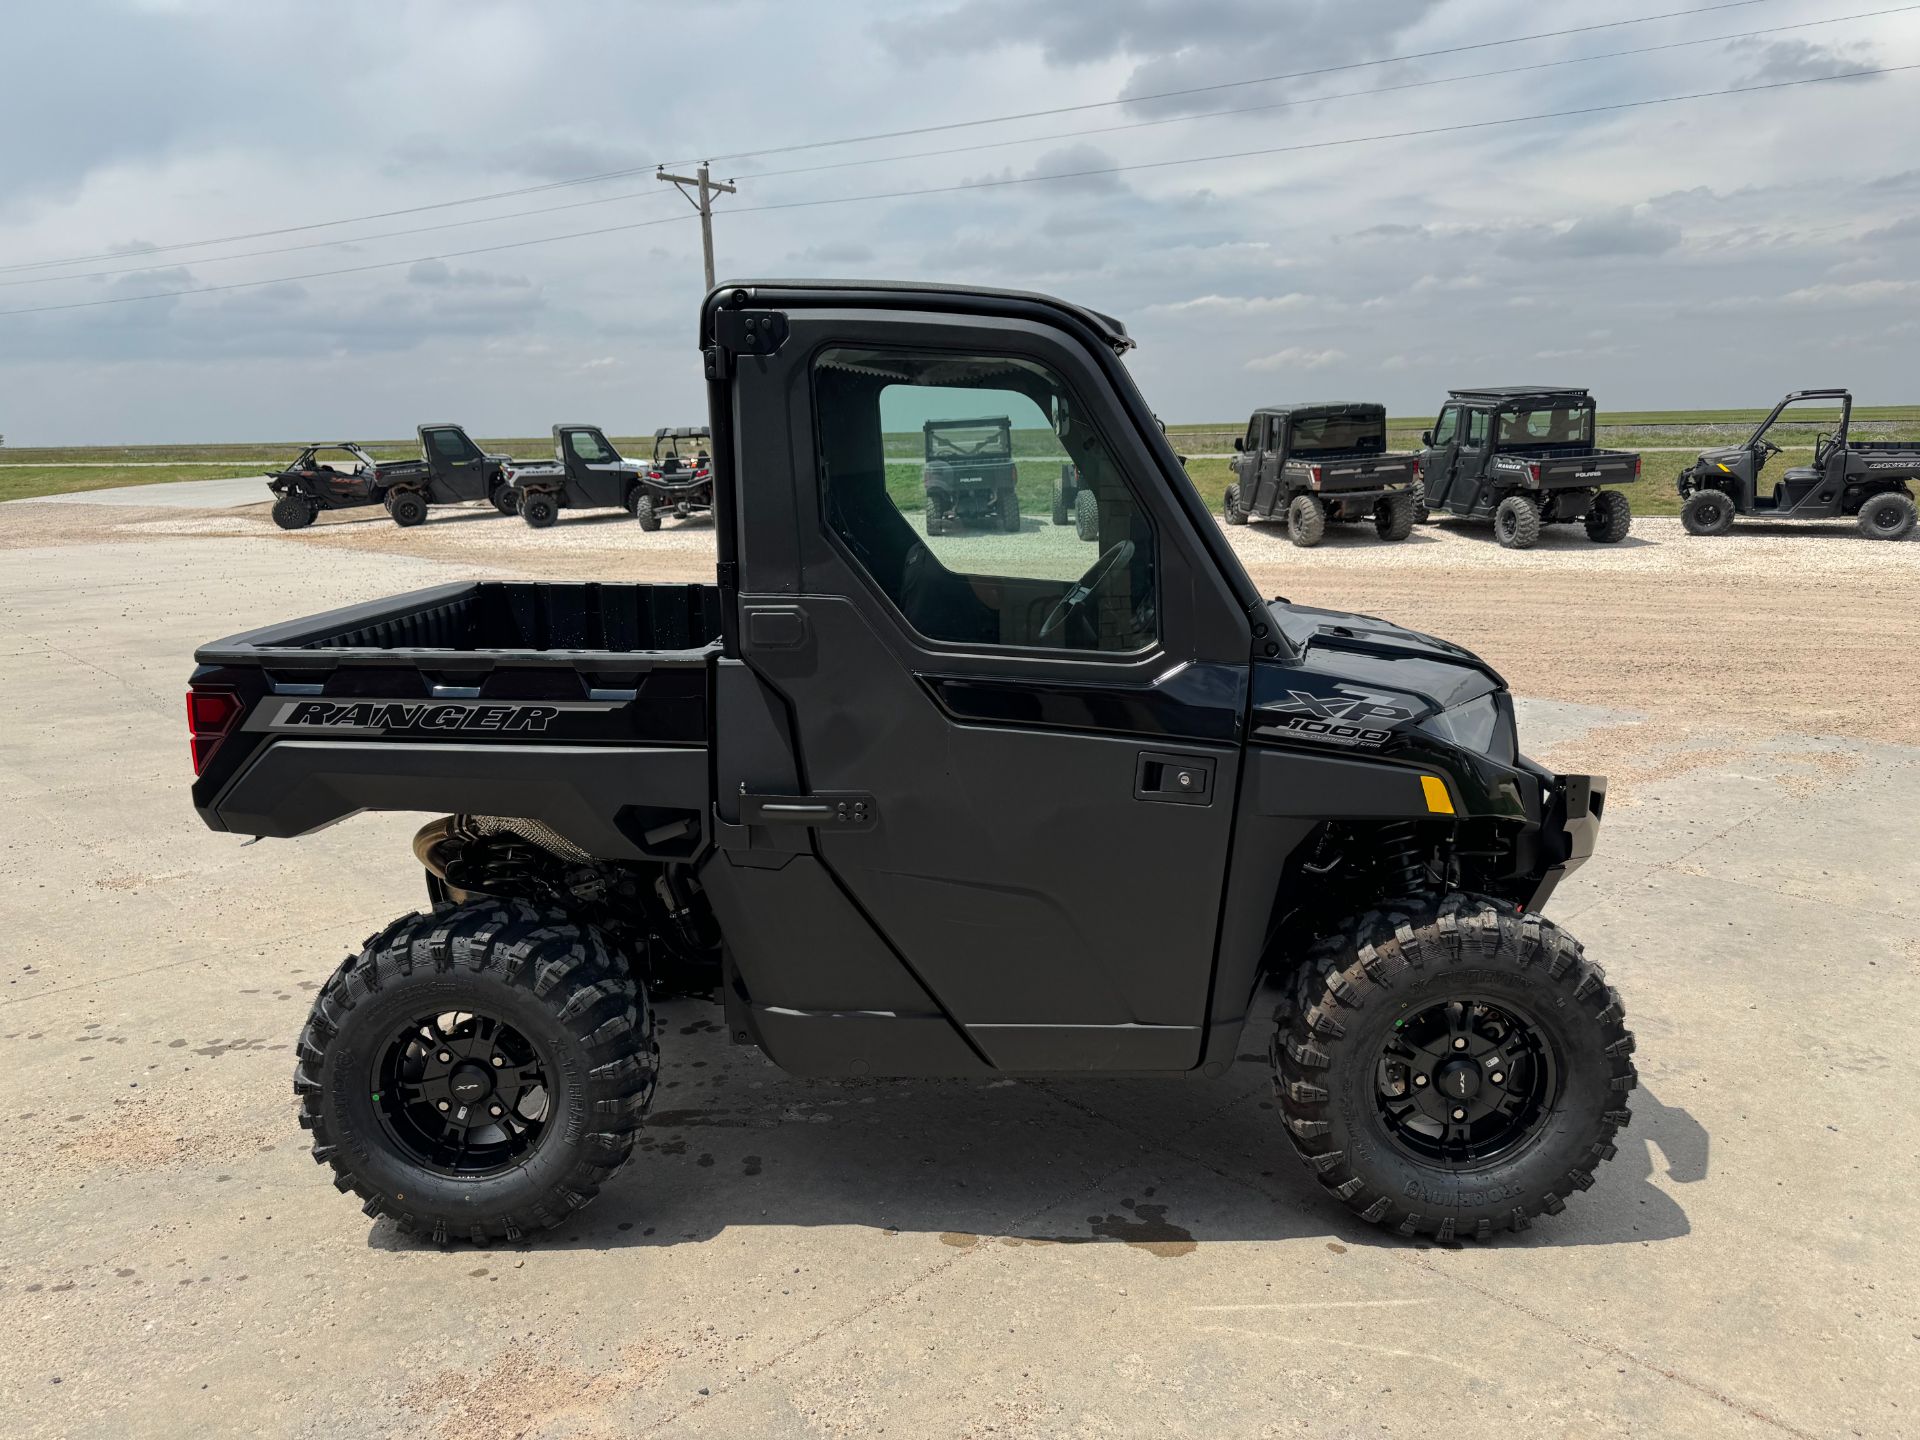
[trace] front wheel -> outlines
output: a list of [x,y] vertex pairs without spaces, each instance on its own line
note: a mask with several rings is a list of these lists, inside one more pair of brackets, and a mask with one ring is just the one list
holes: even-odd
[[1415,524],[1428,524],[1431,516],[1426,487],[1424,480],[1415,479],[1409,487],[1409,493],[1412,497]]
[[1098,499],[1093,490],[1084,488],[1077,493],[1074,501],[1076,534],[1081,541],[1096,542],[1100,539],[1100,521]]
[[341,965],[320,991],[298,1045],[294,1081],[302,1126],[313,1133],[313,1158],[334,1170],[336,1187],[360,1195],[365,1213],[434,1239],[511,1240],[558,1224],[593,1197],[628,1157],[654,1089],[658,1061],[651,1012],[640,985],[598,932],[524,904],[490,901],[412,915],[389,927]]
[[1627,1097],[1637,1083],[1620,998],[1575,940],[1550,921],[1478,898],[1457,895],[1415,914],[1370,914],[1348,935],[1323,943],[1302,967],[1290,1002],[1282,1006],[1272,1050],[1278,1096],[1295,1149],[1325,1187],[1361,1217],[1406,1235],[1487,1238],[1494,1229],[1524,1230],[1538,1214],[1558,1214],[1573,1191],[1590,1188],[1597,1166],[1615,1155],[1614,1137],[1630,1120]]
[[1227,486],[1223,496],[1222,509],[1224,522],[1229,525],[1245,525],[1249,518],[1247,510],[1243,503],[1239,484],[1235,481]]
[[1070,483],[1073,472],[1071,465],[1063,464],[1054,485],[1052,504],[1052,523],[1057,526],[1064,526],[1070,522]]
[[1888,492],[1870,498],[1859,509],[1857,520],[1861,532],[1869,538],[1887,540],[1900,540],[1912,533],[1916,524],[1916,506],[1912,498],[1901,492]]
[[520,506],[521,517],[530,528],[549,528],[557,522],[559,505],[552,495],[536,492],[523,497]]
[[1697,536],[1717,536],[1726,534],[1732,527],[1735,516],[1735,507],[1730,496],[1716,489],[1700,489],[1687,496],[1682,506],[1680,518],[1684,529],[1690,534]]

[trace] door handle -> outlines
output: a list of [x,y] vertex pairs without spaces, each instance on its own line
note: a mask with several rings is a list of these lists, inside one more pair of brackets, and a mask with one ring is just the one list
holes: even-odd
[[1185,755],[1168,752],[1142,751],[1137,756],[1134,795],[1138,800],[1187,805],[1207,806],[1212,804],[1216,763],[1214,757]]
[[872,794],[853,792],[824,792],[807,795],[751,794],[742,788],[740,814],[742,824],[763,826],[780,825],[818,826],[837,831],[863,831],[873,829],[877,823],[877,804]]

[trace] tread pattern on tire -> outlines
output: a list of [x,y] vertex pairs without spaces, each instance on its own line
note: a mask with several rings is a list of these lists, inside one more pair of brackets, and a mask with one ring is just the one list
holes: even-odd
[[1716,489],[1697,490],[1683,502],[1681,513],[1682,527],[1690,534],[1697,536],[1715,536],[1727,533],[1732,527],[1735,510],[1731,497]]
[[[1542,523],[1540,508],[1528,495],[1510,495],[1502,500],[1496,508],[1494,519],[1496,536],[1499,544],[1506,548],[1529,549],[1539,541]],[[1509,514],[1513,515],[1513,526],[1511,535],[1505,530],[1503,517]]]
[[[1631,1119],[1627,1096],[1637,1083],[1633,1036],[1625,1027],[1622,999],[1575,939],[1546,918],[1475,896],[1455,894],[1435,906],[1378,909],[1359,916],[1345,932],[1320,940],[1294,970],[1277,1008],[1269,1055],[1275,1074],[1275,1092],[1294,1149],[1322,1185],[1362,1218],[1402,1234],[1454,1238],[1456,1217],[1415,1211],[1399,1197],[1372,1188],[1330,1138],[1331,1093],[1325,1081],[1350,1017],[1385,998],[1408,973],[1504,953],[1525,963],[1528,952],[1545,958],[1539,973],[1562,993],[1562,1012],[1602,1027],[1610,1070],[1607,1110],[1592,1119],[1592,1134],[1581,1161],[1503,1215],[1501,1228],[1525,1230],[1535,1215],[1560,1213],[1571,1194],[1591,1188],[1597,1166],[1615,1157],[1614,1137]],[[1482,1239],[1491,1234],[1492,1221],[1480,1218],[1469,1232]]]
[[597,931],[524,902],[489,900],[403,916],[367,939],[360,951],[345,958],[321,988],[297,1045],[293,1088],[298,1100],[300,1126],[313,1134],[312,1157],[333,1170],[335,1189],[359,1195],[368,1217],[385,1216],[403,1230],[445,1242],[446,1222],[417,1214],[400,1195],[390,1195],[366,1182],[349,1164],[353,1147],[333,1131],[323,1101],[323,1072],[329,1048],[354,1010],[396,980],[420,973],[486,972],[537,997],[560,1022],[571,1028],[587,1053],[587,1110],[593,1129],[584,1137],[571,1168],[525,1213],[463,1228],[463,1237],[483,1242],[553,1227],[586,1204],[626,1161],[654,1094],[659,1068],[655,1013],[623,960]]
[[1248,521],[1249,515],[1247,509],[1241,504],[1241,490],[1239,484],[1235,482],[1228,485],[1223,496],[1222,512],[1225,523],[1231,525],[1245,525]]
[[[1885,540],[1903,540],[1912,533],[1919,518],[1913,499],[1903,493],[1891,491],[1871,498],[1861,506],[1857,519],[1858,528],[1869,538]],[[1891,527],[1881,528],[1873,523],[1871,518],[1877,510],[1898,509],[1902,518]]]
[[1387,508],[1384,518],[1376,512],[1375,521],[1376,533],[1383,541],[1396,542],[1409,538],[1414,527],[1415,507],[1414,496],[1409,492],[1400,492],[1388,495],[1381,503]]
[[1626,539],[1630,531],[1632,519],[1631,503],[1628,497],[1619,491],[1603,490],[1596,495],[1585,521],[1585,526],[1589,539],[1596,543],[1615,544]]
[[1324,503],[1313,495],[1297,495],[1289,504],[1287,511],[1288,530],[1293,543],[1303,548],[1318,545],[1324,536],[1327,523],[1327,512]]
[[1097,541],[1100,537],[1100,522],[1098,498],[1092,489],[1082,488],[1075,497],[1075,525],[1078,538],[1084,541]]

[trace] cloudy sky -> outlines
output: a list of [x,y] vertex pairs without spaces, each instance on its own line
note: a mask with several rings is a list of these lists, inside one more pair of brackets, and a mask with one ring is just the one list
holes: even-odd
[[[502,436],[582,418],[621,432],[702,417],[693,328],[703,278],[692,210],[649,167],[707,156],[742,188],[715,222],[721,276],[824,275],[952,280],[1051,291],[1120,315],[1142,343],[1132,367],[1154,407],[1170,421],[1234,420],[1255,403],[1306,396],[1384,400],[1396,414],[1429,412],[1450,383],[1584,382],[1613,408],[1752,405],[1800,386],[1848,383],[1865,402],[1914,402],[1920,318],[1920,70],[1610,111],[1594,107],[1920,63],[1920,7],[1858,19],[1891,0],[1765,0],[1554,38],[1519,38],[1702,5],[1696,0],[988,0],[813,0],[809,3],[421,0],[66,0],[4,8],[0,44],[14,59],[0,93],[0,312],[0,430],[11,444],[395,436],[436,417]],[[905,131],[895,139],[797,149],[812,142]]]

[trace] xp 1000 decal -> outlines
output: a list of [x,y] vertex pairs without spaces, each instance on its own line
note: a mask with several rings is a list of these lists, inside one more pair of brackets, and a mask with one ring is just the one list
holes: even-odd
[[1415,716],[1415,711],[1384,696],[1349,691],[1338,695],[1319,695],[1290,688],[1284,697],[1262,703],[1255,715],[1255,734],[1273,737],[1302,738],[1350,748],[1380,748],[1390,737],[1394,726]]

